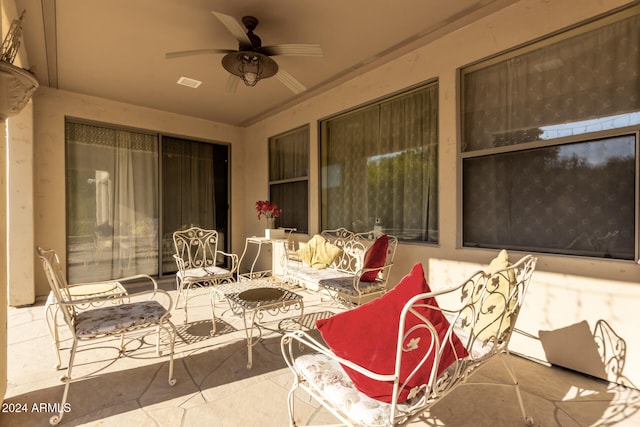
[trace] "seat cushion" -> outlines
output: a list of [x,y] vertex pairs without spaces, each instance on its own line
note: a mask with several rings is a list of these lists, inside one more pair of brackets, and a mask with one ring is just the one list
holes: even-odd
[[193,282],[204,281],[214,278],[223,278],[231,275],[230,271],[220,267],[214,266],[212,267],[202,267],[186,269],[184,272],[184,276],[181,272],[176,272],[176,276],[184,281],[189,281]]
[[[324,288],[354,297],[359,296],[354,287],[354,276],[345,276],[343,277],[332,277],[320,280],[319,285]],[[360,293],[363,295],[370,294],[376,292],[380,292],[385,290],[385,284],[381,281],[369,281],[371,282],[359,281],[359,287]]]
[[340,271],[330,268],[318,270],[314,269],[303,263],[298,263],[292,262],[287,265],[287,276],[298,278],[299,281],[307,283],[318,284],[325,280],[339,280],[341,279],[353,281],[353,274]]
[[[431,292],[424,276],[422,265],[418,262],[398,285],[381,297],[351,310],[337,314],[329,318],[318,320],[316,325],[326,343],[336,355],[353,362],[373,372],[387,375],[394,374],[401,313],[407,302],[416,295]],[[414,315],[407,315],[404,326],[405,338],[403,342],[401,355],[402,361],[399,373],[400,384],[407,383],[399,392],[398,403],[407,400],[412,389],[428,383],[435,360],[433,351],[429,354],[424,365],[411,377],[411,373],[426,355],[433,337],[429,329],[419,326],[425,323]],[[422,301],[424,305],[412,307],[417,314],[429,320],[435,329],[442,346],[442,353],[439,359],[436,373],[438,375],[458,358],[466,357],[468,353],[454,332],[447,338],[450,324],[440,310],[434,297]],[[387,403],[392,401],[393,383],[374,380],[348,367],[343,368],[358,389],[368,396]]]
[[164,306],[155,300],[137,302],[107,306],[80,312],[77,315],[74,324],[77,337],[88,337],[111,333],[132,328],[158,323],[167,312]]
[[296,368],[302,375],[310,386],[321,391],[326,400],[342,412],[349,415],[349,419],[357,425],[368,426],[388,426],[391,405],[368,397],[357,389],[341,365],[336,361],[320,353],[303,355],[295,359]]

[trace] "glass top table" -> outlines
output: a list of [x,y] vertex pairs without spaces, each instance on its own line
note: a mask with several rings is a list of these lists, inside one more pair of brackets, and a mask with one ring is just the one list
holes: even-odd
[[[304,310],[303,297],[296,293],[281,287],[280,283],[270,278],[258,278],[247,280],[241,280],[237,282],[226,283],[213,286],[211,292],[212,322],[212,335],[216,333],[215,309],[217,300],[225,299],[228,303],[231,310],[235,315],[242,318],[247,342],[248,356],[247,370],[252,368],[252,349],[261,339],[262,332],[260,328],[260,322],[266,314],[273,316],[295,310],[299,310],[300,314],[298,320],[302,319]],[[289,329],[282,326],[287,319],[282,319],[277,326],[279,330]],[[258,330],[258,335],[254,336],[254,329]],[[292,322],[299,326],[301,322]]]

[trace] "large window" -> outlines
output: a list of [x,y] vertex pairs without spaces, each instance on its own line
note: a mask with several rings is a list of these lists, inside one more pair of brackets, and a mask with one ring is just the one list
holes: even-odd
[[438,242],[437,154],[438,90],[437,83],[432,83],[394,97],[321,121],[321,225],[323,229],[345,227],[358,233],[376,228],[397,236],[402,240]]
[[630,260],[635,259],[637,246],[638,176],[638,134],[640,127],[640,9],[634,8],[561,34],[521,49],[464,69],[462,73],[463,106],[462,117],[463,135],[461,147],[463,186],[463,244],[470,247],[509,248],[554,253]]
[[309,154],[309,126],[304,126],[288,132],[269,138],[269,185],[270,201],[282,209],[282,215],[276,219],[276,227],[294,228],[299,232],[308,233],[308,208]]

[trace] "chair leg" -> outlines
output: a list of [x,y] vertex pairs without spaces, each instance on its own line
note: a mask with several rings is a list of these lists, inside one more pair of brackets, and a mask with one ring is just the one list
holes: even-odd
[[185,324],[188,323],[188,308],[189,292],[191,287],[191,283],[189,283],[182,289],[183,297],[184,313],[185,317],[184,322]]
[[161,332],[161,327],[159,324],[158,327],[156,329],[156,355],[161,357],[162,353],[160,349],[160,342],[161,336],[160,338]]
[[176,308],[178,307],[181,296],[182,290],[182,284],[180,280],[176,277],[176,287],[177,293],[176,302],[174,307]]
[[[170,340],[169,369],[168,383],[172,388],[176,384],[176,380],[174,376],[174,358],[175,338],[177,333],[175,327],[172,322],[168,322],[169,328],[165,325],[162,326],[166,331],[169,335]],[[158,332],[158,338],[160,333],[160,326]]]
[[216,326],[215,305],[215,299],[217,298],[214,291],[212,289],[210,292],[210,304],[211,310],[212,328],[210,334],[212,336],[214,336],[216,332]]
[[177,279],[177,294],[175,306],[176,310],[179,306],[180,299],[184,300],[183,301],[185,318],[184,323],[188,323],[188,295],[191,284],[190,282],[185,283]]
[[59,424],[63,416],[66,411],[67,401],[70,384],[72,380],[72,370],[76,352],[78,344],[78,340],[74,337],[73,343],[70,351],[70,355],[67,370],[67,374],[60,379],[65,383],[63,394],[58,413],[49,418],[49,422],[51,425],[55,425]]
[[519,383],[517,379],[515,371],[513,367],[510,353],[506,349],[506,352],[500,354],[499,358],[502,362],[512,381],[516,394],[516,395],[523,419],[526,425],[531,426],[534,424],[533,418],[527,415],[524,406],[521,394],[519,387]]
[[120,356],[122,356],[126,353],[125,344],[125,333],[122,333],[120,337]]
[[297,375],[294,379],[294,382],[289,392],[288,393],[287,402],[289,418],[289,423],[290,427],[295,427],[296,425],[294,413],[294,401],[295,397],[294,394],[298,386],[298,378]]
[[61,368],[60,346],[58,327],[56,318],[59,306],[58,304],[46,302],[45,307],[45,319],[47,324],[54,348],[54,352],[57,359],[57,364],[54,366],[57,371]]

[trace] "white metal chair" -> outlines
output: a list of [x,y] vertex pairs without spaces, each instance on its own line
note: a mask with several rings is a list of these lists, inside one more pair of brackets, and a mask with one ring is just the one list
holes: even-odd
[[[126,298],[128,293],[122,282],[132,280],[136,280],[144,276],[137,275],[132,277],[124,278],[117,281],[107,281],[87,283],[69,284],[65,282],[62,284],[67,288],[67,292],[62,292],[60,297],[65,298],[69,297],[71,302],[74,302],[77,310],[83,310],[103,305],[110,302],[120,303]],[[61,369],[60,342],[58,316],[60,308],[54,291],[51,290],[45,304],[45,319],[49,332],[51,336],[57,361],[54,369]]]
[[[459,385],[465,385],[469,376],[493,357],[500,357],[512,381],[513,385],[525,424],[532,425],[534,421],[526,415],[515,373],[510,363],[508,344],[537,259],[529,254],[512,266],[489,272],[480,271],[458,285],[453,287],[415,295],[406,302],[399,314],[399,326],[391,332],[394,341],[388,354],[384,353],[390,362],[388,372],[375,372],[344,357],[339,357],[333,349],[305,331],[289,332],[282,337],[281,348],[284,358],[294,377],[288,400],[289,424],[295,427],[294,393],[300,387],[347,426],[405,426],[437,403]],[[385,387],[389,390],[387,401],[371,398],[354,385],[354,381],[364,384]],[[358,332],[364,342],[383,331],[366,331],[367,321],[361,321]],[[347,326],[336,330],[343,333],[355,323],[350,317]],[[449,321],[437,323],[431,319],[444,316]],[[366,306],[362,306],[345,313],[355,312]],[[426,314],[437,310],[437,316]],[[388,297],[393,291],[378,300]],[[446,352],[446,347],[455,348]]]
[[81,379],[72,377],[75,357],[80,341],[87,341],[104,338],[120,337],[120,350],[117,359],[127,353],[125,335],[136,331],[142,337],[152,334],[156,335],[156,353],[160,356],[161,331],[168,337],[169,359],[168,381],[170,386],[176,385],[173,373],[174,348],[176,331],[171,321],[172,297],[165,291],[157,288],[157,283],[152,277],[146,276],[153,283],[153,289],[126,295],[128,302],[109,304],[104,303],[117,301],[110,294],[91,298],[84,298],[79,302],[83,308],[92,307],[87,309],[79,309],[78,301],[74,301],[62,271],[58,257],[54,250],[47,250],[37,247],[37,253],[43,264],[44,270],[56,303],[63,315],[65,323],[69,329],[72,339],[67,372],[60,380],[65,384],[59,412],[50,418],[50,424],[55,425],[61,421],[65,410],[70,383]]
[[[174,232],[173,237],[175,251],[174,258],[177,264],[178,270],[176,274],[176,278],[178,295],[176,299],[176,308],[182,297],[186,324],[188,321],[188,302],[190,289],[194,286],[204,286],[235,281],[234,275],[239,264],[237,255],[217,250],[218,238],[217,230],[209,230],[196,227],[191,228]],[[229,264],[229,268],[221,267],[226,259]]]

